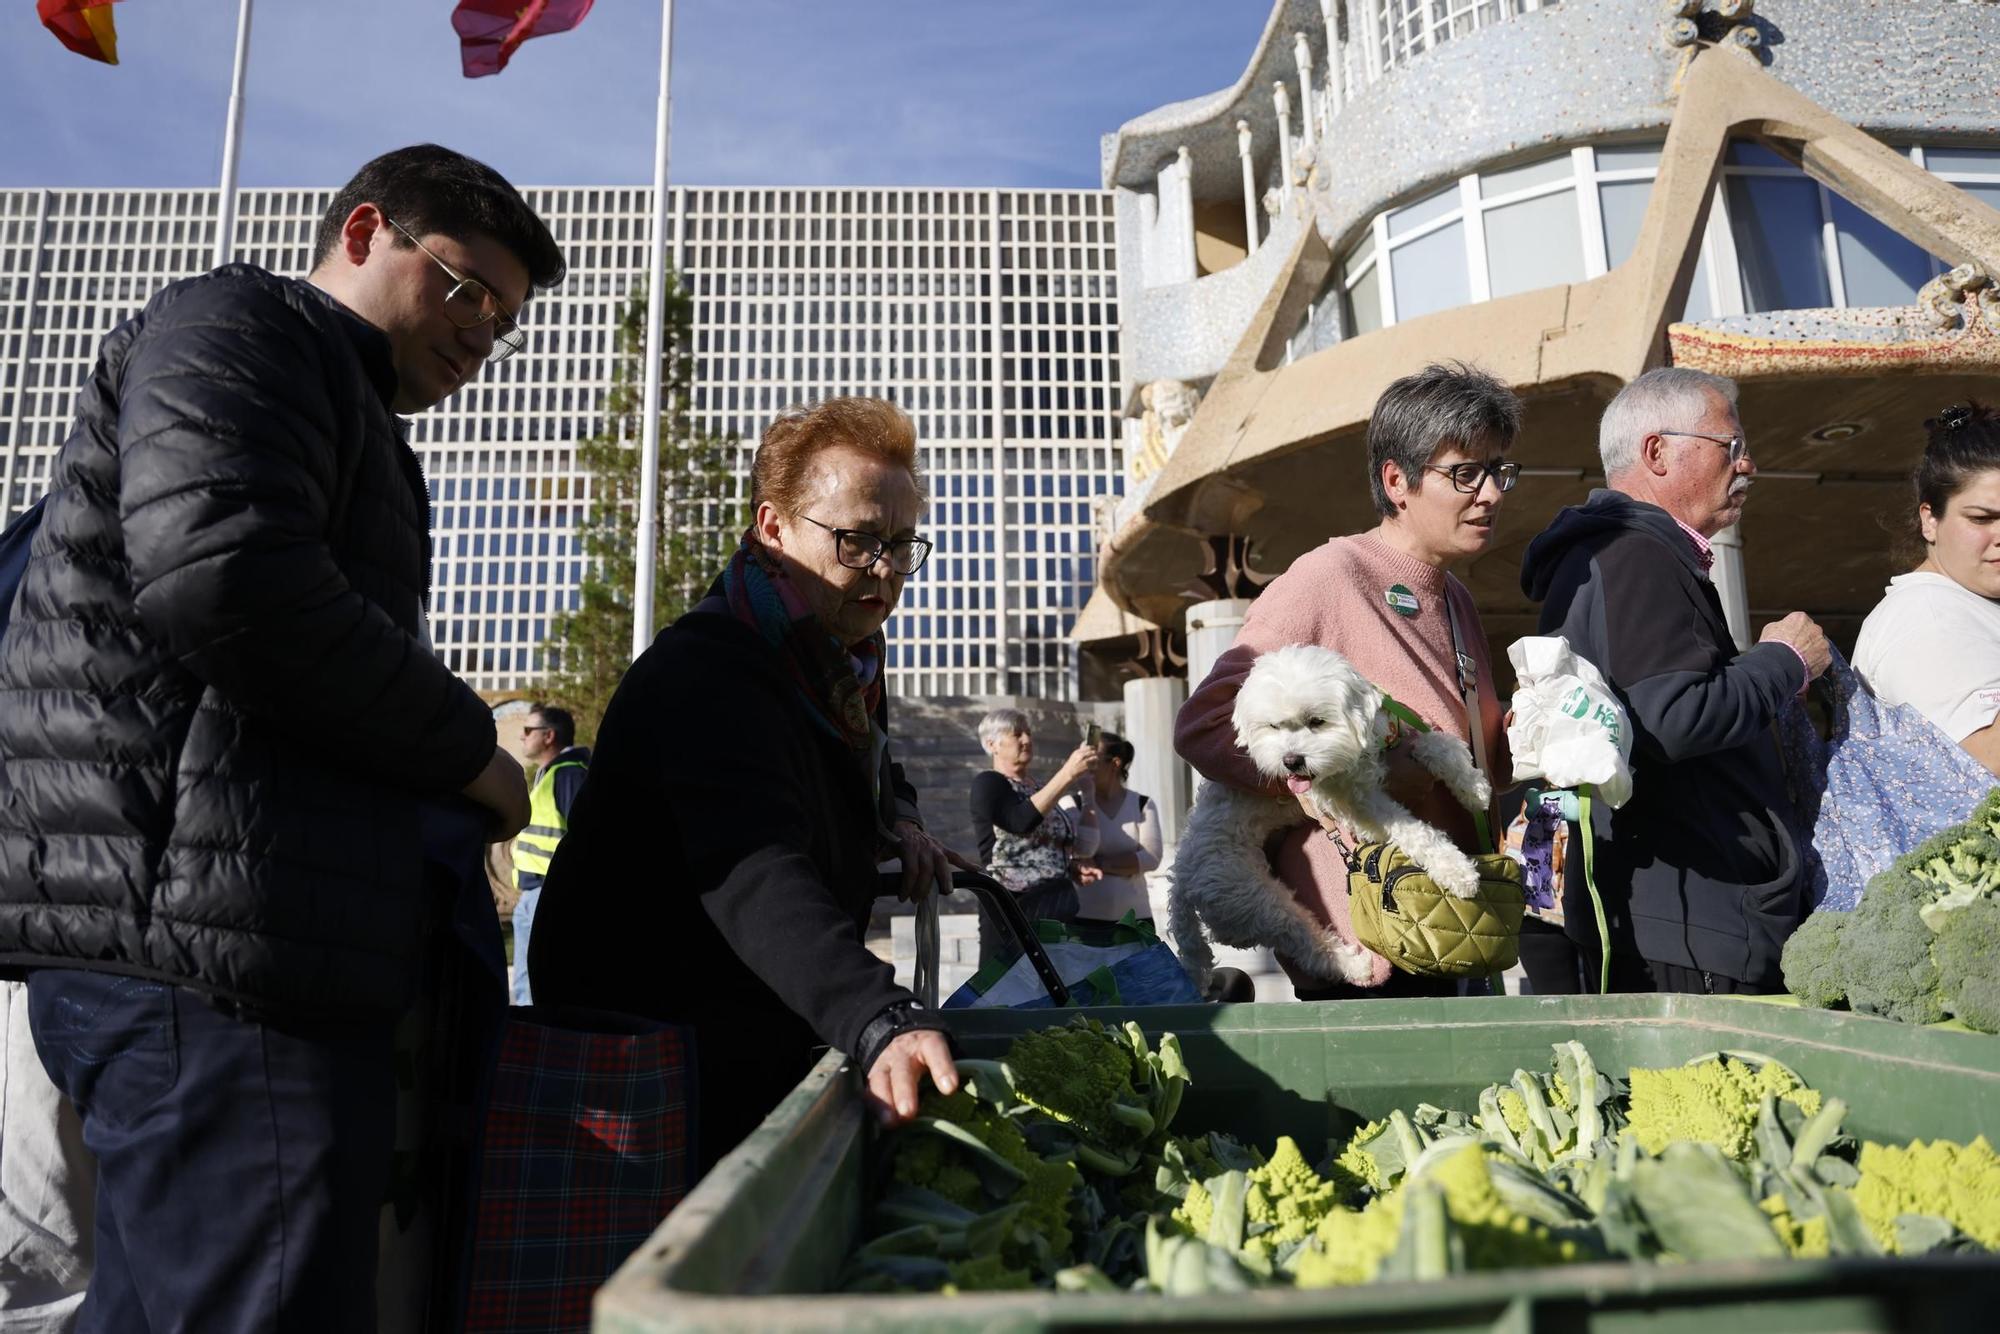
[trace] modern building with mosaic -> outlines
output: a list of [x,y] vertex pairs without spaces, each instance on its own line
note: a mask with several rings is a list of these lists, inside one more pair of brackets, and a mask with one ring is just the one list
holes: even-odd
[[1463,572],[1497,644],[1534,630],[1534,609],[1518,587],[1522,550],[1556,512],[1601,484],[1595,421],[1618,387],[1659,364],[1692,366],[1736,377],[1760,481],[1739,531],[1723,535],[1717,578],[1738,637],[1793,609],[1808,611],[1846,644],[1896,568],[1888,522],[1904,507],[1925,419],[1953,400],[2000,398],[2000,105],[1989,64],[2000,43],[2000,4],[1973,0],[1276,0],[1247,69],[1231,88],[1160,107],[1104,137],[1103,181],[1116,195],[1128,482],[1100,534],[1099,588],[1078,628],[1090,691],[1111,698],[1128,682],[1127,710],[1165,719],[1178,673],[1203,671],[1255,589],[1306,548],[1374,523],[1363,458],[1369,405],[1391,380],[1438,358],[1476,362],[1515,386],[1528,408],[1515,456],[1525,467],[1490,550]]
[[[890,684],[901,695],[1075,697],[1073,620],[1092,586],[1092,511],[1107,506],[1123,472],[1114,221],[1106,192],[897,188],[737,189],[687,187],[673,190],[669,252],[694,298],[695,424],[745,441],[744,464],[763,424],[784,405],[841,393],[883,394],[913,414],[930,472],[936,555],[908,587],[890,630]],[[480,689],[496,695],[531,687],[551,618],[573,596],[585,570],[571,533],[589,505],[589,481],[575,466],[575,444],[593,434],[613,372],[616,316],[646,268],[650,192],[632,187],[529,190],[572,263],[568,281],[525,311],[529,346],[410,426],[431,487],[437,544],[430,624],[439,655]],[[101,339],[165,283],[207,268],[214,249],[215,190],[0,190],[0,495],[10,516],[41,494]],[[332,189],[242,190],[235,256],[284,274],[305,273],[314,227]]]

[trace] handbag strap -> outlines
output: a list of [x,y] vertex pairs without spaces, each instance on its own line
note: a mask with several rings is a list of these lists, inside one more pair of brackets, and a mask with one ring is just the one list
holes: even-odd
[[[1460,629],[1458,615],[1447,585],[1444,596],[1458,681],[1465,711],[1473,756],[1477,767],[1493,787],[1493,777],[1489,765],[1482,715],[1478,699],[1478,670],[1476,661],[1469,653]],[[1487,809],[1474,813],[1478,836],[1484,849],[1490,850],[1496,847],[1492,831],[1495,824],[1490,798]]]

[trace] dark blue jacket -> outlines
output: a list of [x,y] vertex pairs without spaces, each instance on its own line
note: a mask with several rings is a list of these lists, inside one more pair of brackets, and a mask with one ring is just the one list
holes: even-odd
[[[1800,857],[1788,829],[1788,799],[1773,723],[1804,682],[1803,664],[1788,647],[1771,642],[1738,652],[1719,599],[1687,535],[1664,510],[1610,490],[1596,490],[1583,506],[1566,508],[1530,546],[1523,565],[1522,589],[1542,606],[1539,634],[1560,636],[1597,667],[1628,708],[1633,726],[1634,798],[1599,823],[1598,882],[1606,896],[1614,949],[1754,984],[1778,984],[1781,946],[1803,915]],[[1589,907],[1572,898],[1567,914],[1574,933],[1590,916]]]

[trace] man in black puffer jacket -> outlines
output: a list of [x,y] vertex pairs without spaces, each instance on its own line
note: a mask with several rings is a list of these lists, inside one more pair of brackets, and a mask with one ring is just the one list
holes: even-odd
[[372,1329],[376,1232],[394,1132],[393,1025],[413,994],[427,940],[447,908],[424,893],[417,804],[462,792],[495,812],[494,837],[511,837],[527,820],[526,788],[481,699],[432,655],[424,632],[430,565],[427,486],[397,416],[441,402],[522,335],[514,318],[531,291],[560,281],[564,262],[546,227],[498,173],[447,149],[421,145],[377,158],[338,194],[319,227],[313,272],[302,283],[239,264],[169,286],[108,338],[83,394],[0,650],[0,968],[26,975],[37,1049],[78,1108],[100,1171],[97,1269],[84,1310],[85,1329]]
[[[1523,592],[1542,604],[1539,634],[1564,636],[1576,652],[1596,666],[1630,712],[1634,795],[1618,812],[1596,811],[1596,874],[1611,936],[1610,984],[1613,991],[1752,993],[1780,990],[1779,953],[1804,911],[1800,865],[1773,723],[1788,701],[1829,664],[1826,636],[1800,612],[1767,626],[1758,645],[1739,653],[1710,575],[1710,539],[1738,521],[1756,471],[1737,416],[1733,381],[1689,369],[1664,367],[1635,379],[1606,408],[1599,436],[1608,486],[1562,512],[1529,546],[1522,572]],[[1523,930],[1523,960],[1537,992],[1597,991],[1601,949],[1580,874],[1566,879],[1566,927],[1583,954],[1536,922]]]

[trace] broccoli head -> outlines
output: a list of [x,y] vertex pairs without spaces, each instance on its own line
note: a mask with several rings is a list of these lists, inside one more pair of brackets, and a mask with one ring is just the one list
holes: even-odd
[[1656,1156],[1674,1141],[1696,1141],[1713,1145],[1734,1161],[1747,1161],[1755,1151],[1754,1136],[1763,1097],[1774,1096],[1794,1103],[1809,1115],[1819,1110],[1819,1094],[1803,1086],[1791,1072],[1775,1061],[1757,1062],[1719,1056],[1675,1068],[1631,1070],[1628,1125],[1639,1145]]
[[1858,1160],[1860,1179],[1853,1189],[1854,1204],[1886,1251],[1901,1252],[1897,1220],[1906,1214],[1940,1218],[1989,1251],[2000,1248],[2000,1159],[1983,1135],[1962,1146],[1948,1141],[1914,1142],[1904,1148],[1864,1142]]
[[1582,1257],[1576,1241],[1554,1235],[1548,1227],[1517,1211],[1504,1200],[1493,1180],[1485,1148],[1469,1141],[1463,1148],[1445,1154],[1420,1174],[1410,1188],[1428,1185],[1443,1191],[1447,1215],[1464,1244],[1467,1268],[1476,1270],[1567,1264]]
[[1847,999],[1847,986],[1840,968],[1838,947],[1842,932],[1852,915],[1846,912],[1816,911],[1807,917],[1788,940],[1781,956],[1786,988],[1807,1005],[1830,1009]]
[[1848,1003],[1853,1010],[1917,1024],[1935,1023],[1945,1017],[1931,946],[1936,938],[1920,913],[1932,900],[1931,890],[1912,875],[1892,868],[1872,879],[1845,927],[1839,930],[1834,963],[1846,986]]
[[[1003,1206],[1018,1206],[1021,1210],[1000,1251],[1009,1264],[1048,1273],[1068,1263],[1074,1235],[1071,1226],[1073,1200],[1081,1178],[1074,1163],[1045,1160],[1035,1155],[1013,1120],[963,1087],[948,1096],[929,1089],[922,1098],[917,1123],[896,1136],[892,1169],[894,1180],[929,1190],[978,1214]],[[960,1133],[940,1132],[935,1123],[944,1123]]]
[[1951,914],[1934,940],[1931,951],[1938,968],[1940,993],[1949,1012],[1968,1026],[1988,1033],[2000,1033],[2000,898],[1983,898]]
[[1792,1214],[1789,1202],[1781,1192],[1763,1199],[1759,1206],[1771,1219],[1773,1228],[1791,1255],[1800,1258],[1827,1258],[1830,1254],[1830,1238],[1828,1220],[1824,1214],[1799,1219]]

